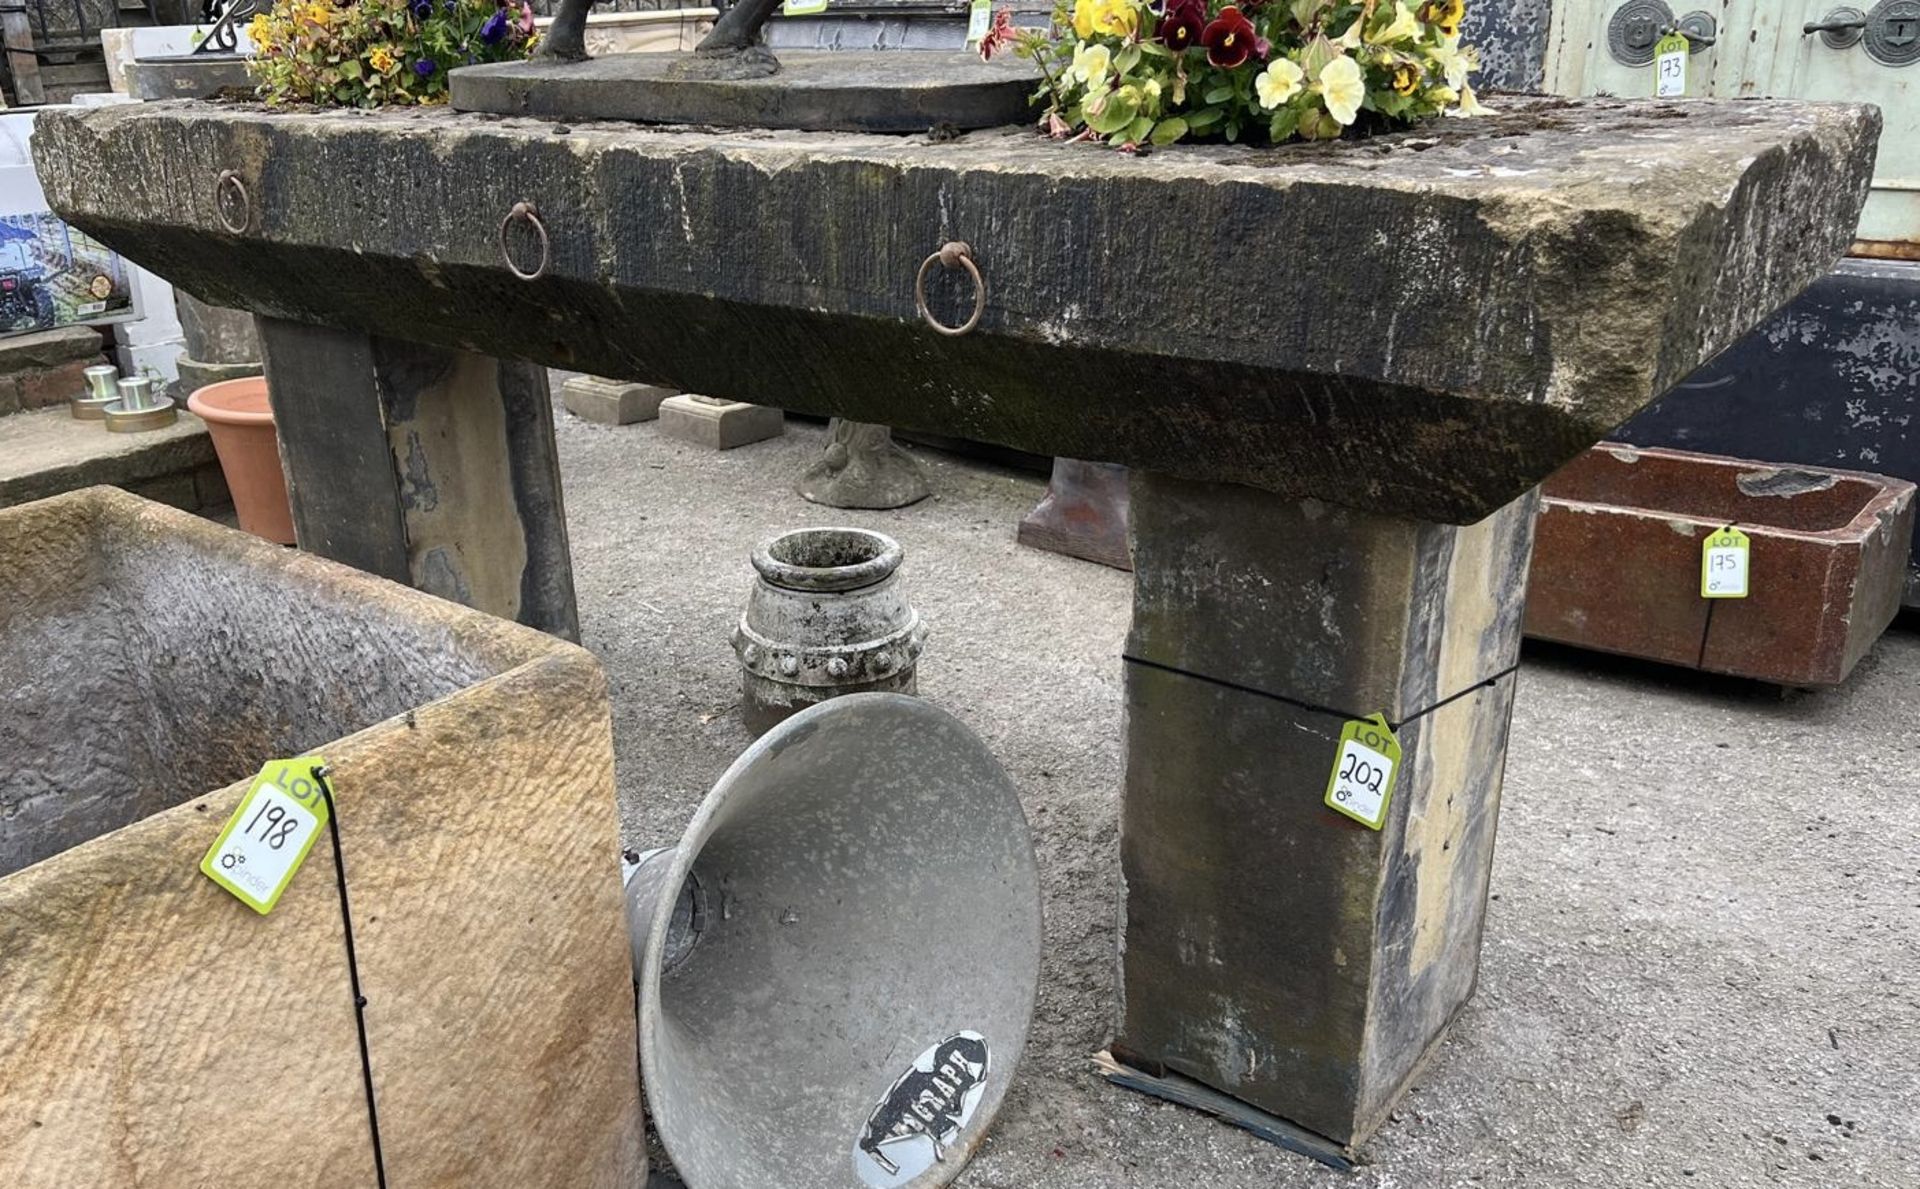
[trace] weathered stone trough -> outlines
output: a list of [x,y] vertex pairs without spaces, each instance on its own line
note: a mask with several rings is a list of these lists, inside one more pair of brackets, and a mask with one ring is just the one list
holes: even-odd
[[[588,654],[550,637],[102,487],[0,511],[0,1184],[27,1189],[83,1186],[373,1185],[377,1158],[368,1097],[377,1105],[378,1155],[393,1185],[636,1185],[645,1175],[631,984],[617,867],[609,718],[603,676]],[[260,765],[316,750],[330,761],[351,925],[350,960],[339,869],[323,836],[272,913],[261,917],[202,875],[197,866]],[[365,998],[364,1067],[349,961]]]
[[[1608,444],[1589,451],[1545,483],[1525,625],[1529,636],[1792,686],[1825,687],[1842,682],[1899,611],[1915,518],[1913,483],[1876,475],[1811,467],[1787,467],[1689,452]],[[1751,539],[1751,589],[1747,598],[1708,601],[1699,594],[1703,541],[1724,526],[1736,526]]]

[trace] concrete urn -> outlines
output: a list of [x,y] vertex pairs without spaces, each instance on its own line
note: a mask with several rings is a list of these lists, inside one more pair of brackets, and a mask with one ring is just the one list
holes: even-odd
[[848,693],[876,691],[916,694],[916,670],[926,631],[900,584],[901,545],[885,534],[858,528],[831,527],[794,530],[762,543],[751,555],[757,577],[732,642],[743,669],[743,719],[757,735],[805,707]]

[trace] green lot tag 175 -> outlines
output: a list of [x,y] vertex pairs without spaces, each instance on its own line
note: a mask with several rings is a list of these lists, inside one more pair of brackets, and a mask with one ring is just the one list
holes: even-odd
[[1701,597],[1708,599],[1743,599],[1748,597],[1750,585],[1750,539],[1738,528],[1728,527],[1709,535],[1703,545],[1701,569]]
[[1401,747],[1383,715],[1377,714],[1368,719],[1347,721],[1340,736],[1340,746],[1324,798],[1327,806],[1374,830],[1381,829],[1385,820],[1395,778],[1402,759]]
[[324,758],[312,756],[270,762],[254,777],[248,792],[200,864],[202,872],[261,915],[270,912],[295,875],[328,820],[329,808],[320,784],[312,775],[313,768],[324,766]]

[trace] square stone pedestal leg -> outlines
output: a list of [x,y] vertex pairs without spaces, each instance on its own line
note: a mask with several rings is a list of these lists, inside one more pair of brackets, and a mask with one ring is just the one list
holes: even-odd
[[[1333,1156],[1348,1153],[1376,1128],[1474,988],[1506,749],[1537,493],[1521,498],[1479,524],[1462,528],[1371,515],[1229,485],[1189,482],[1135,471],[1130,499],[1137,585],[1127,659],[1128,755],[1121,835],[1125,888],[1122,1027],[1113,1053],[1137,1070],[1192,1079],[1329,1142]],[[1395,728],[1404,753],[1382,830],[1374,831],[1323,804],[1344,723],[1381,712]]]
[[266,370],[297,537],[304,549],[487,612],[577,641],[578,625],[546,369],[532,364],[269,318],[259,318]]
[[654,420],[663,401],[675,395],[673,390],[640,383],[583,375],[569,378],[562,384],[562,402],[567,411],[577,417],[600,424],[618,426]]
[[779,436],[784,433],[784,414],[781,409],[704,396],[680,395],[663,401],[659,409],[659,430],[668,436],[717,450],[725,450]]

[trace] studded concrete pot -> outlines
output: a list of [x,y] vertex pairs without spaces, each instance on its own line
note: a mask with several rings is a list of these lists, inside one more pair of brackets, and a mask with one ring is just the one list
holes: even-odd
[[732,641],[743,668],[743,718],[757,734],[805,707],[848,693],[874,691],[915,694],[917,661],[925,630],[902,590],[897,573],[903,554],[900,544],[883,534],[861,528],[800,529],[771,539],[755,549],[751,559],[758,576]]

